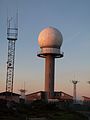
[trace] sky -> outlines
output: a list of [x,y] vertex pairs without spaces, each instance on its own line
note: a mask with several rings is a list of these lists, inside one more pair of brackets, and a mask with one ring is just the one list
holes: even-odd
[[19,92],[19,90],[25,86],[26,91],[27,89],[27,94],[41,90],[44,90],[44,82],[45,82],[44,78],[45,66],[44,64],[45,60],[41,58],[37,57],[37,52],[41,50],[40,49],[38,43],[38,36],[40,32],[43,29],[49,26],[55,27],[56,28],[62,33],[63,39],[63,43],[60,50],[64,52],[64,57],[60,59],[60,58],[56,59],[55,68],[55,90],[65,92],[71,95],[73,95],[73,87],[72,80],[77,80],[79,81],[77,85],[77,97],[86,96],[90,97],[90,85],[86,82],[90,80],[90,53],[89,55],[90,47],[90,0],[0,0],[0,91],[5,91],[6,78],[6,74],[7,50],[8,41],[7,40],[7,15],[8,17],[12,17],[14,18],[16,14],[18,8],[18,40],[16,41],[15,66],[14,88],[14,92],[20,93]]

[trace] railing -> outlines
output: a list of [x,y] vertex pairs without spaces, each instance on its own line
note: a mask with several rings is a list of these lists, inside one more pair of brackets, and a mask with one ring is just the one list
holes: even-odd
[[41,50],[36,53],[38,54],[51,53],[52,53],[55,54],[53,53],[58,54],[63,54],[64,56],[64,52],[61,52],[60,49],[54,48],[42,48]]
[[8,28],[7,31],[7,39],[17,39],[18,31],[18,29],[16,28]]

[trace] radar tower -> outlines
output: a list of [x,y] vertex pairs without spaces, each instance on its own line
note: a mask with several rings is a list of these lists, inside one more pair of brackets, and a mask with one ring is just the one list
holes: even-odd
[[45,85],[46,99],[50,99],[54,98],[54,81],[55,65],[55,58],[62,58],[64,56],[60,49],[63,41],[63,38],[61,32],[57,29],[53,27],[49,26],[51,27],[44,28],[40,33],[38,38],[38,42],[40,47],[40,52],[36,55],[39,57],[45,58]]

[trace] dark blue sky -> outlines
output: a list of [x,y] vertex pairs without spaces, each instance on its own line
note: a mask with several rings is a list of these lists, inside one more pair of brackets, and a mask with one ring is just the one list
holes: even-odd
[[16,42],[16,52],[15,71],[14,88],[16,92],[23,86],[24,80],[26,85],[26,89],[30,92],[40,90],[44,90],[44,59],[38,58],[37,55],[37,51],[39,50],[38,41],[37,43],[39,33],[42,29],[48,26],[52,26],[55,27],[60,30],[63,36],[63,39],[62,52],[63,50],[65,55],[63,59],[60,59],[56,60],[55,86],[55,90],[62,90],[67,93],[72,94],[72,85],[70,81],[70,80],[74,79],[80,81],[77,88],[78,92],[78,96],[86,95],[90,97],[90,93],[87,92],[90,90],[90,86],[87,83],[88,80],[90,80],[90,57],[89,53],[90,49],[90,0],[0,0],[0,79],[1,91],[5,89],[6,70],[7,52],[7,36],[6,32],[7,26],[7,13],[9,17],[10,16],[14,16],[16,15],[17,7],[18,9],[18,39]]

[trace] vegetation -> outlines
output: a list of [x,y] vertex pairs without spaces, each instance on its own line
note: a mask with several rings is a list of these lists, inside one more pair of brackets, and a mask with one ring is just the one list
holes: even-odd
[[26,120],[27,117],[27,119],[28,120],[29,120],[28,118],[37,118],[44,117],[48,120],[61,120],[59,119],[64,120],[87,120],[87,118],[79,113],[71,111],[72,110],[62,110],[57,107],[56,108],[56,104],[48,104],[44,102],[38,101],[34,102],[30,104],[18,103],[19,104],[12,102],[11,104],[10,102],[10,106],[9,104],[8,106],[6,101],[2,101],[1,103],[0,101],[0,120],[8,120],[6,119],[11,120]]

